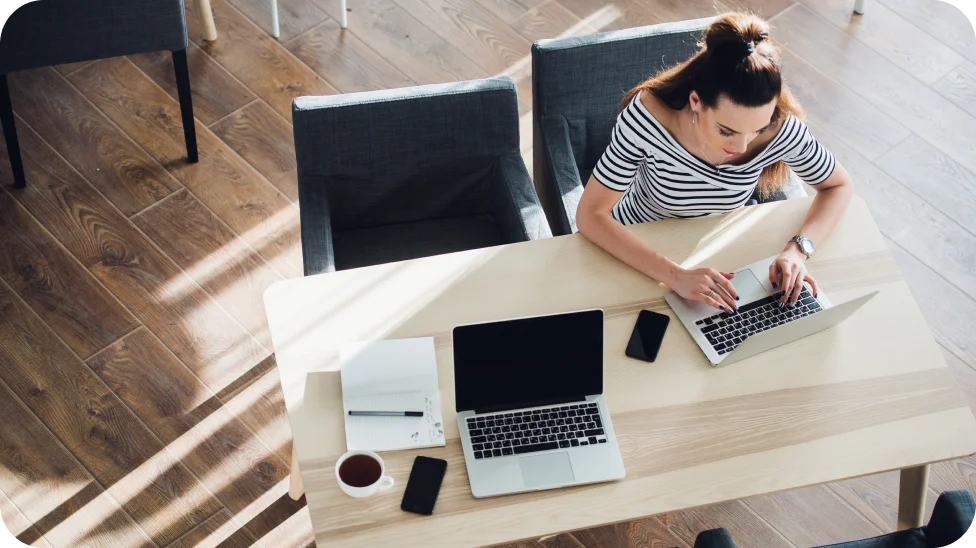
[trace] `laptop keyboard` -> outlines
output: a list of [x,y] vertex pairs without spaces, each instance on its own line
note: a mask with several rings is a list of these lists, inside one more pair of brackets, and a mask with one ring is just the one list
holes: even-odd
[[721,355],[729,353],[747,337],[819,311],[824,310],[807,288],[804,287],[796,304],[791,307],[787,305],[781,309],[779,302],[784,292],[779,292],[763,299],[739,307],[737,313],[723,313],[695,322],[715,350]]
[[503,413],[492,415],[480,415],[466,419],[475,459],[494,458],[555,449],[608,443],[599,411],[598,404],[594,402],[574,405],[566,405],[528,411]]

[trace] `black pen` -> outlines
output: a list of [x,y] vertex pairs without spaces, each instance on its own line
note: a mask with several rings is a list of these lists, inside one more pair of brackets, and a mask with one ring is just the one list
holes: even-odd
[[350,411],[347,413],[351,416],[393,416],[416,417],[423,417],[425,412],[419,411]]

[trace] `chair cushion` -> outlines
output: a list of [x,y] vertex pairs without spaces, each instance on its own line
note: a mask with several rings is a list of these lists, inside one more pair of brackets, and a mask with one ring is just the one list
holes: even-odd
[[341,270],[479,248],[505,244],[500,225],[490,214],[473,216],[446,218],[334,232],[335,265],[337,270]]

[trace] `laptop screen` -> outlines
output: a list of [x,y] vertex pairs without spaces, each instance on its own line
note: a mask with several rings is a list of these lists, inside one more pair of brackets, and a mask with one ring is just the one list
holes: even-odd
[[453,331],[456,411],[477,410],[490,411],[534,406],[603,393],[603,313],[601,309],[456,327]]

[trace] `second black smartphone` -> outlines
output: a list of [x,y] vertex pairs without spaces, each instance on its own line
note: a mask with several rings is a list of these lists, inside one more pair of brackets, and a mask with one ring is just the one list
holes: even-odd
[[636,324],[626,350],[627,356],[649,362],[654,362],[657,356],[670,320],[669,316],[646,310],[641,310]]
[[401,510],[426,515],[431,515],[433,511],[446,470],[447,462],[443,460],[421,456],[416,456],[401,504]]

